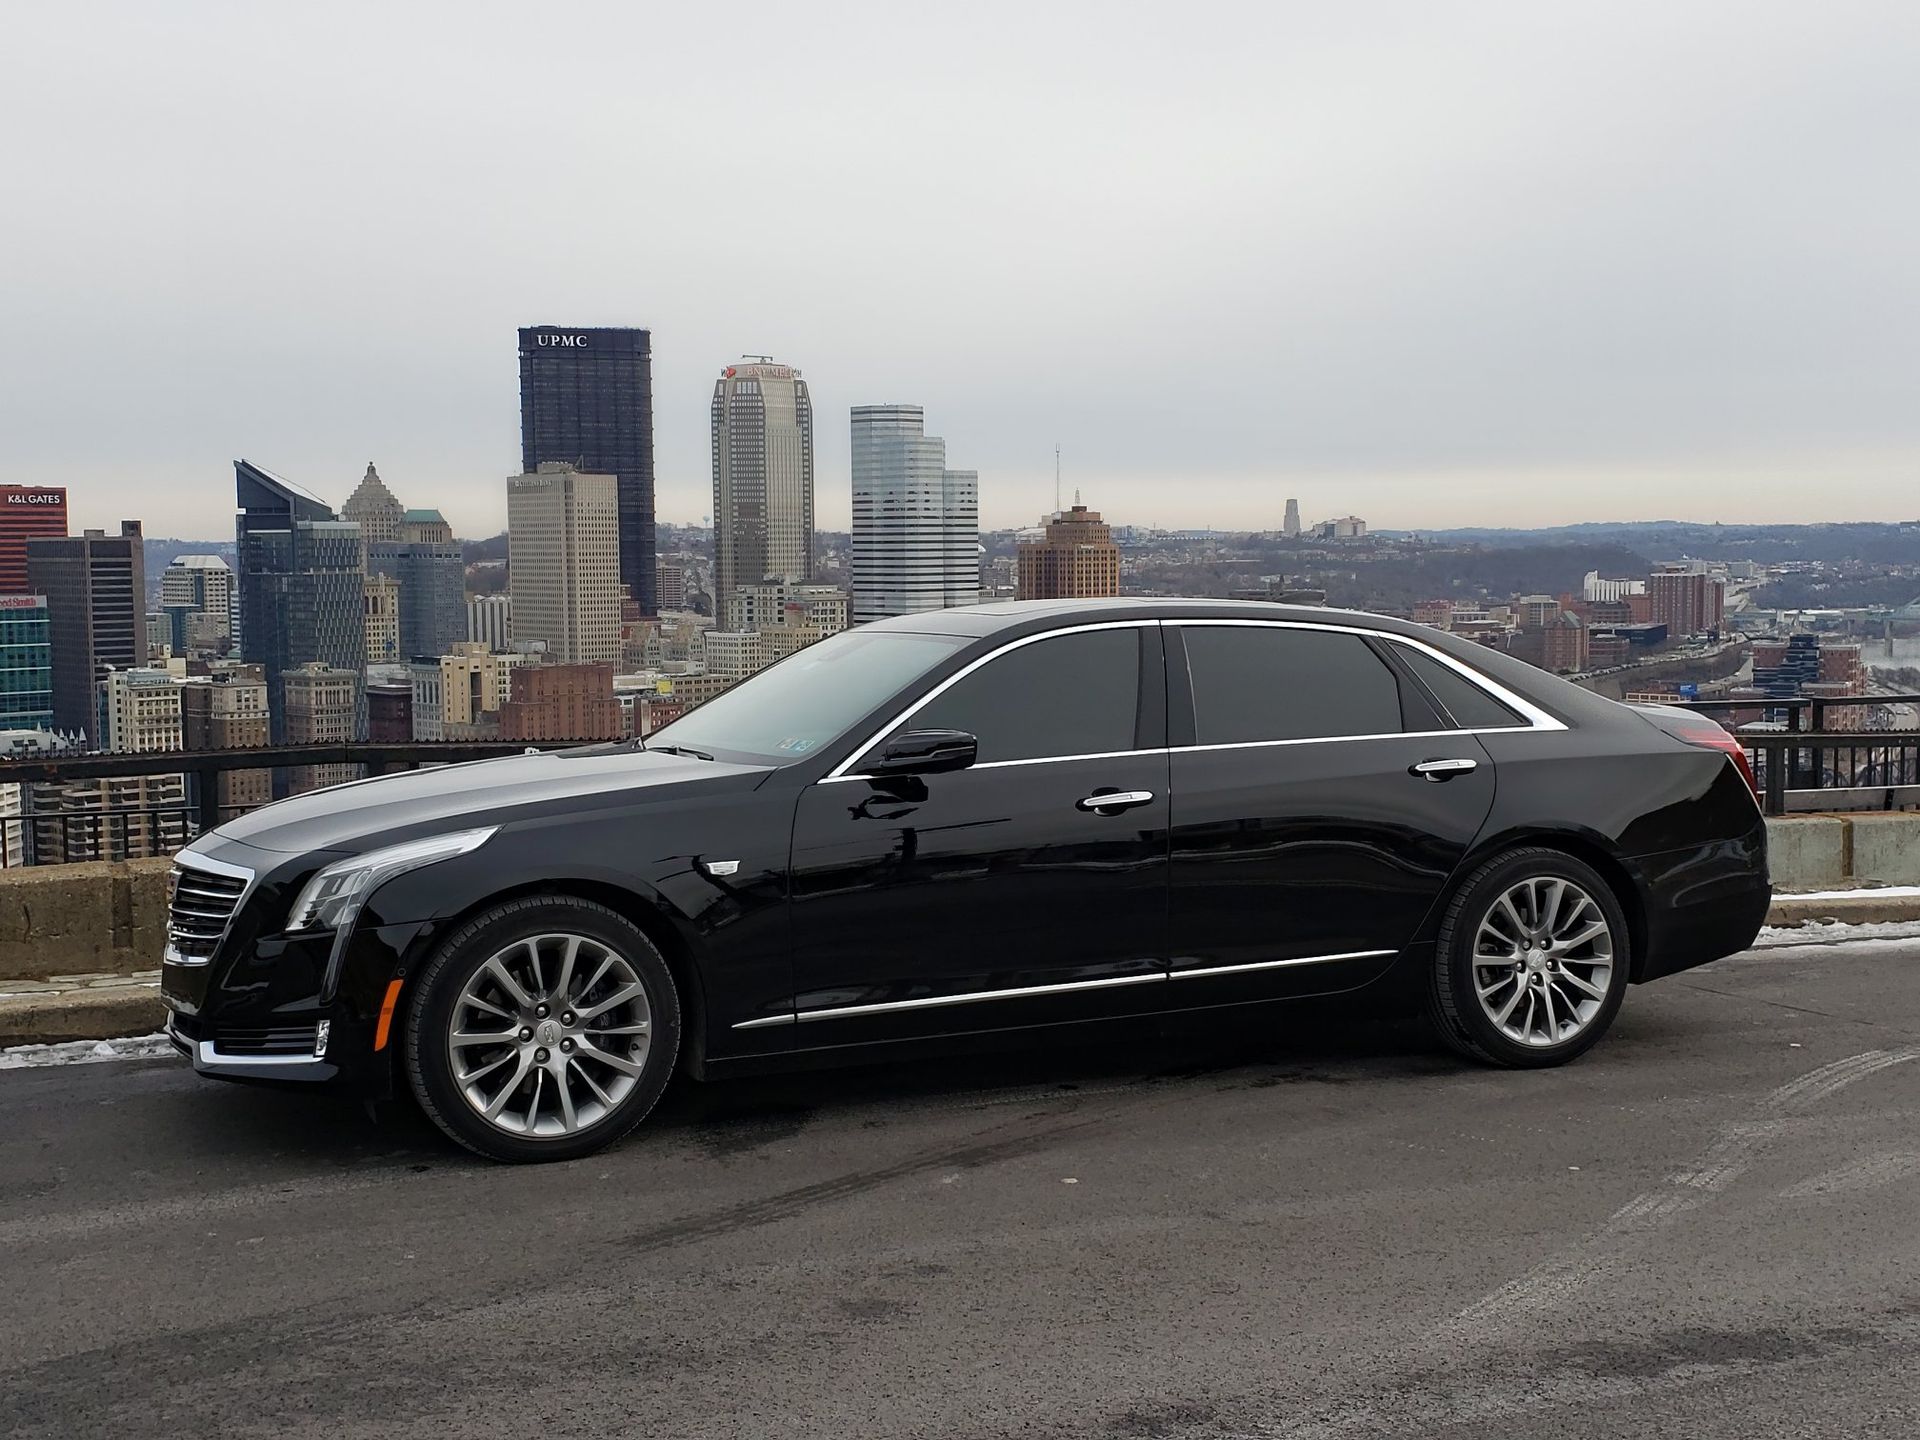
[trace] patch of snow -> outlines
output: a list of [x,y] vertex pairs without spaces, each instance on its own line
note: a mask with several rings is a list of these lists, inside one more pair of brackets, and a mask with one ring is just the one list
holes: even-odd
[[80,1041],[46,1045],[27,1045],[0,1050],[0,1070],[94,1063],[117,1060],[161,1058],[178,1054],[164,1035],[158,1032],[144,1036],[98,1041]]
[[1845,889],[1804,892],[1776,890],[1774,896],[1775,901],[1809,901],[1855,899],[1899,899],[1920,898],[1920,886],[1864,886]]

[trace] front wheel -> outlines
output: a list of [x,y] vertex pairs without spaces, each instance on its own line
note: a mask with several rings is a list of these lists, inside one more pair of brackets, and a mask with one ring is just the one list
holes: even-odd
[[1628,927],[1615,892],[1591,866],[1562,852],[1530,847],[1494,858],[1471,874],[1451,899],[1439,933],[1429,996],[1430,1013],[1444,1041],[1473,1059],[1510,1067],[1541,1067],[1566,1063],[1594,1044],[1610,1025],[1621,1004],[1629,974]]
[[630,1132],[652,1109],[671,1075],[680,1040],[680,1006],[671,973],[656,948],[630,921],[604,906],[574,897],[552,896],[505,901],[466,923],[444,943],[420,973],[409,1007],[403,1054],[412,1089],[429,1117],[451,1138],[489,1159],[524,1162],[575,1158],[592,1152]]

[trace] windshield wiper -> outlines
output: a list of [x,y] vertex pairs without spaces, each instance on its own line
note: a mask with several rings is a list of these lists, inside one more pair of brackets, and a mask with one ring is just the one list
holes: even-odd
[[667,744],[642,745],[646,751],[682,755],[705,761],[712,761],[716,758],[711,754],[694,748]]

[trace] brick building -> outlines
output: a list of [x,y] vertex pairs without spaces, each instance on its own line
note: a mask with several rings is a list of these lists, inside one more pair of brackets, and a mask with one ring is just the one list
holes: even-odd
[[625,732],[625,720],[614,690],[612,665],[603,663],[516,667],[511,674],[510,696],[500,707],[499,722],[501,739],[518,741],[595,740],[619,739]]

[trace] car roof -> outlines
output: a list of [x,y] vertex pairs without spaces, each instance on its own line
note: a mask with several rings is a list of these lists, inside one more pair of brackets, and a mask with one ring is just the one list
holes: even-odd
[[982,637],[1023,629],[1127,619],[1214,618],[1284,620],[1322,624],[1347,625],[1412,634],[1423,632],[1409,623],[1374,614],[1317,606],[1286,605],[1272,602],[1156,597],[1001,601],[885,619],[862,628],[973,637]]
[[1125,597],[1121,598],[1000,601],[886,619],[866,625],[862,629],[954,636],[973,640],[1002,636],[1006,638],[1076,624],[1133,619],[1223,619],[1285,621],[1326,626],[1351,627],[1407,637],[1447,653],[1504,685],[1568,723],[1610,723],[1628,712],[1620,705],[1513,656],[1427,626],[1369,612],[1271,602],[1196,598]]

